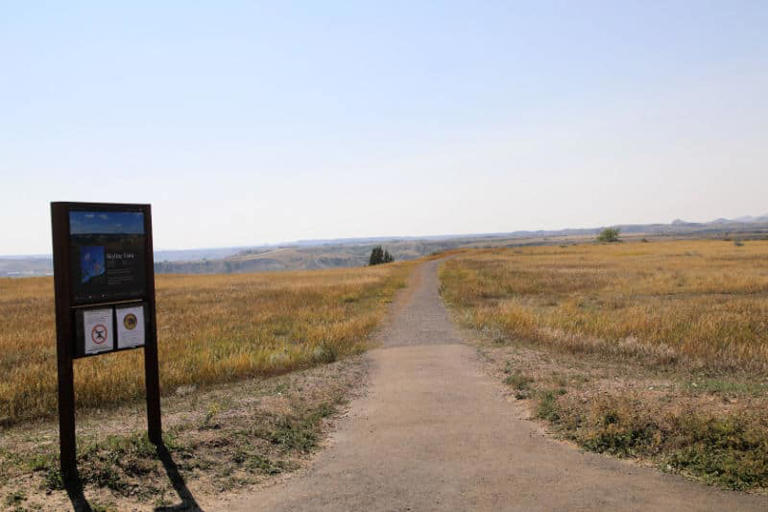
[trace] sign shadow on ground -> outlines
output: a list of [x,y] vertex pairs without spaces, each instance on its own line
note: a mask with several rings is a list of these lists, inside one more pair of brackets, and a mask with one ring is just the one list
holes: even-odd
[[[165,444],[161,443],[157,445],[157,455],[162,464],[168,478],[170,482],[181,501],[180,503],[173,505],[157,507],[153,510],[157,512],[204,512],[187,486],[185,481]],[[93,512],[93,509],[84,494],[82,481],[79,476],[79,473],[75,472],[72,479],[65,479],[65,489],[72,504],[74,512]]]

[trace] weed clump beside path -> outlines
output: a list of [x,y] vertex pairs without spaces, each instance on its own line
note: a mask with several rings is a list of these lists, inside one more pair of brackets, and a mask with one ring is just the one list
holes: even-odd
[[561,401],[539,401],[539,412],[546,409],[555,418],[548,418],[568,437],[591,451],[625,457],[655,458],[663,470],[685,473],[731,489],[743,490],[768,487],[768,416],[753,411],[742,414],[716,414],[691,408],[674,413],[662,407],[651,407],[639,397],[608,395],[595,399],[586,407],[575,397],[565,398]]

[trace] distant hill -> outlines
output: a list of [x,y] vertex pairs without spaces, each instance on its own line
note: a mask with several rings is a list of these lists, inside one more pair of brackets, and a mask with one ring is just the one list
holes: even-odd
[[165,250],[155,251],[154,256],[156,261],[187,261],[200,259],[224,258],[237,253],[248,247],[232,247],[230,248],[210,248],[175,250]]
[[0,257],[0,277],[22,277],[46,275],[52,275],[52,256],[19,256],[17,257]]
[[[157,273],[242,273],[361,266],[366,265],[372,248],[376,245],[384,245],[397,260],[405,260],[459,247],[510,247],[532,245],[573,243],[592,240],[605,226],[600,227],[554,230],[521,231],[464,235],[442,235],[418,237],[375,237],[340,239],[302,240],[271,246],[244,247],[159,251],[155,251],[155,267]],[[706,223],[695,223],[677,219],[668,224],[640,224],[616,225],[624,236],[713,238],[738,236],[743,238],[768,236],[768,214],[759,216],[746,216],[735,219],[720,218]],[[51,256],[25,256],[0,257],[0,277],[19,277],[52,274]]]

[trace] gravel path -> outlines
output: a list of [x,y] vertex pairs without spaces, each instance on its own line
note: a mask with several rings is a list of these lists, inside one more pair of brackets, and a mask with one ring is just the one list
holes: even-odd
[[370,351],[373,367],[368,395],[353,402],[349,416],[340,422],[329,448],[319,454],[308,470],[223,507],[228,511],[476,511],[720,511],[767,511],[768,498],[721,491],[631,463],[580,451],[544,436],[537,425],[521,419],[518,406],[503,399],[499,385],[482,373],[475,350],[465,343],[452,324],[438,294],[437,262],[428,262],[415,271],[408,289],[397,299],[390,322],[378,335],[379,348]]

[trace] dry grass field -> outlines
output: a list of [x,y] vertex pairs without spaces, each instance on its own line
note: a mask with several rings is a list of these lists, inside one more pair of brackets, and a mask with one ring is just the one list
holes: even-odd
[[768,241],[751,241],[740,246],[724,241],[680,241],[645,243],[565,246],[469,252],[446,263],[441,274],[444,297],[462,311],[463,318],[469,325],[541,342],[566,346],[578,351],[593,351],[649,357],[656,362],[670,363],[679,362],[698,367],[765,372],[768,368]]
[[442,264],[440,290],[461,323],[482,333],[479,348],[488,363],[489,371],[506,384],[510,395],[526,404],[532,416],[545,420],[554,433],[592,451],[645,460],[663,471],[679,473],[726,488],[768,492],[768,241],[750,241],[740,245],[725,241],[672,241],[662,242],[537,247],[465,251]]
[[[157,276],[157,307],[161,387],[163,394],[170,394],[181,386],[200,386],[256,376],[273,375],[334,360],[341,356],[358,352],[364,348],[367,336],[384,315],[395,291],[404,285],[410,264],[400,263],[374,267],[281,273],[241,275]],[[56,412],[56,367],[52,280],[48,278],[0,279],[0,426],[14,424],[21,420],[50,416]],[[78,407],[104,407],[144,397],[142,350],[137,350],[75,361],[76,399]]]

